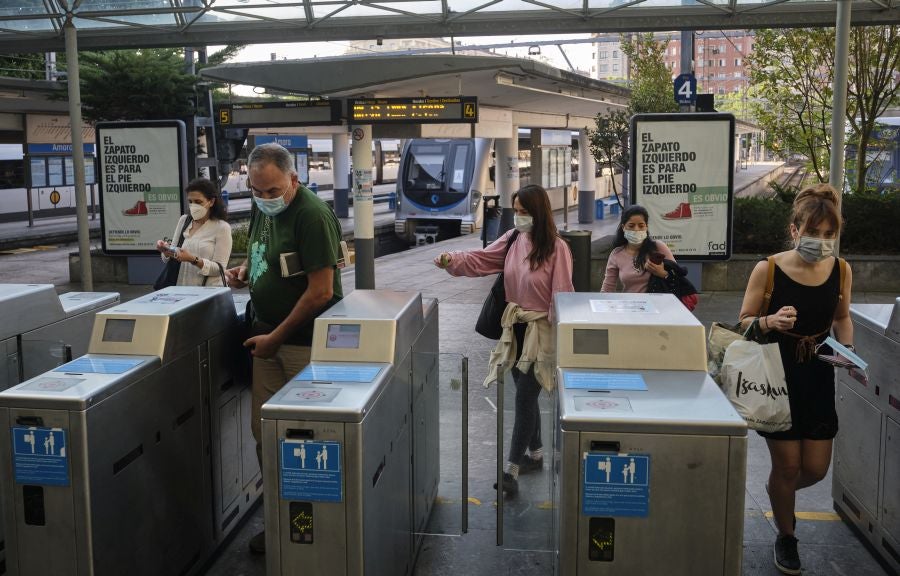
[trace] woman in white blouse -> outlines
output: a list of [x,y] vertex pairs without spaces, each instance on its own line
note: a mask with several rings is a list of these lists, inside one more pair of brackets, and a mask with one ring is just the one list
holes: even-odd
[[[208,179],[198,178],[188,184],[187,191],[190,213],[190,221],[187,215],[182,215],[176,226],[171,243],[161,240],[157,241],[157,248],[160,252],[164,261],[175,258],[182,263],[178,275],[177,286],[216,286],[223,285],[220,267],[227,268],[232,246],[231,226],[226,222],[227,212],[216,185]],[[184,239],[179,249],[175,250],[183,230]]]

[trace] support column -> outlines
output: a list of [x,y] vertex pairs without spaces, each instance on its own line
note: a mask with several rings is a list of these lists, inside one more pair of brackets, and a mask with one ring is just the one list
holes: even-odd
[[77,227],[82,286],[83,291],[93,291],[93,286],[90,247],[89,226],[85,185],[84,149],[83,144],[79,65],[76,30],[69,15],[64,26],[66,51],[69,110],[75,181],[75,190]]
[[495,186],[500,197],[501,217],[498,235],[500,235],[514,226],[512,202],[512,194],[519,189],[518,138],[518,127],[514,125],[511,129],[512,134],[510,138],[495,139]]
[[355,263],[355,289],[375,289],[374,264],[374,215],[373,190],[372,129],[370,125],[352,127],[352,151],[354,215],[354,245],[356,258]]
[[851,17],[851,1],[837,2],[835,58],[833,84],[833,110],[831,132],[832,136],[830,160],[829,183],[839,192],[839,203],[841,193],[843,189],[845,133],[849,60],[850,23]]
[[[680,60],[681,74],[687,74],[692,73],[692,64],[693,48],[694,32],[691,30],[682,30],[680,36]],[[696,106],[683,104],[679,106],[681,112],[693,112]]]
[[586,129],[580,129],[578,136],[579,151],[578,166],[578,224],[588,224],[593,223],[595,219],[596,171],[595,161],[590,151],[590,140]]
[[333,183],[333,200],[335,213],[340,218],[349,218],[349,189],[351,185],[350,168],[350,152],[349,135],[345,133],[337,133],[332,135],[332,161]]

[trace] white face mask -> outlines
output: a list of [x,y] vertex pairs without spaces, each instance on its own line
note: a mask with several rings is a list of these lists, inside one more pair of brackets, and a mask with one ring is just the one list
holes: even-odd
[[796,249],[803,260],[809,263],[814,263],[819,262],[832,255],[833,255],[835,239],[825,239],[814,237],[804,236],[800,236]]
[[206,217],[210,209],[204,205],[192,203],[189,206],[191,216],[193,220],[201,220]]
[[647,231],[640,231],[624,230],[624,236],[628,243],[634,245],[638,245],[644,242],[647,237]]
[[529,215],[522,215],[514,214],[514,225],[515,229],[522,233],[530,232],[533,227],[533,217]]

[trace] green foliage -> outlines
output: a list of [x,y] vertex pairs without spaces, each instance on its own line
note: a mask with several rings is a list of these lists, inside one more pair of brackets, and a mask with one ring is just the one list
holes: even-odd
[[14,54],[0,55],[0,77],[18,78],[34,80],[43,80],[45,77],[45,59],[43,54],[26,54]]
[[736,198],[733,204],[733,253],[749,253],[770,254],[784,250],[789,239],[788,230],[788,222],[791,206],[782,202],[759,198]]
[[136,51],[130,50],[82,53],[80,60],[83,112],[88,120],[148,120],[177,118],[193,114],[195,109],[194,98],[195,77],[186,73],[182,50],[168,49],[145,49]]
[[897,224],[900,220],[900,193],[896,192],[881,194],[866,192],[864,193],[846,194],[842,195],[842,210],[844,221],[844,226],[841,237],[841,252],[851,254],[900,254],[900,228]]
[[249,236],[248,237],[249,229],[249,225],[245,223],[241,224],[232,225],[232,254],[245,254],[248,252]]
[[671,72],[666,68],[663,57],[667,41],[655,41],[652,33],[635,34],[629,39],[622,35],[621,48],[629,60],[631,79],[628,85],[632,92],[629,108],[631,113],[653,113],[676,112],[680,109],[673,98]]
[[[618,170],[624,171],[628,169],[630,159],[628,147],[629,129],[629,115],[623,111],[615,111],[606,116],[598,114],[595,120],[596,130],[587,130],[590,141],[590,151],[596,162],[602,167],[610,169],[610,173],[614,173]],[[614,194],[618,195],[615,178],[612,179]]]
[[[868,192],[860,194],[843,194],[842,199],[842,213],[844,224],[840,240],[840,254],[900,254],[900,228],[896,224],[900,219],[900,192],[881,194]],[[739,198],[734,200],[733,237],[733,253],[747,253],[770,254],[788,249],[790,242],[788,231],[791,203],[777,199]]]
[[792,205],[794,199],[800,190],[799,187],[792,185],[784,185],[775,180],[773,180],[768,183],[768,187],[772,189],[775,194],[775,199],[779,200],[789,205]]

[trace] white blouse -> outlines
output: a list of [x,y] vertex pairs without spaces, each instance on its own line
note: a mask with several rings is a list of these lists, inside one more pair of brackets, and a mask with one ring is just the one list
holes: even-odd
[[[190,262],[181,262],[177,283],[180,286],[220,286],[222,283],[217,263],[222,265],[223,269],[227,269],[232,247],[231,227],[225,220],[209,219],[200,228],[191,233],[190,226],[184,231],[184,239],[181,246],[202,260],[203,266],[199,268]],[[182,215],[177,224],[173,235],[172,246],[177,245],[178,234],[185,222],[187,215]],[[168,261],[168,256],[162,254],[163,261]]]

